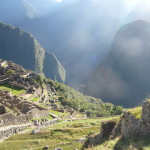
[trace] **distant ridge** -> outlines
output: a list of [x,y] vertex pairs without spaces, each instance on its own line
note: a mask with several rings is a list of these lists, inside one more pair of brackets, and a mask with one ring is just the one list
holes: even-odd
[[150,51],[150,23],[142,20],[138,20],[122,26],[116,35],[110,52],[106,59],[103,63],[91,76],[88,86],[89,87],[88,92],[93,95],[101,98],[107,101],[108,100],[117,104],[129,106],[140,104],[148,95],[149,97],[150,89]]
[[19,28],[17,28],[13,26],[2,23],[0,23],[0,58],[13,61],[18,64],[21,65],[27,69],[30,69],[36,72],[36,73],[43,74],[48,78],[59,81],[60,82],[65,82],[65,69],[54,55],[48,52],[45,52],[45,51],[37,40],[30,34],[26,32]]

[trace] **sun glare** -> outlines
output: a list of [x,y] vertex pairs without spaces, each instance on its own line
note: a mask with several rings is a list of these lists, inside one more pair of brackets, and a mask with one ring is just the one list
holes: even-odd
[[59,3],[60,2],[62,2],[62,0],[54,0]]

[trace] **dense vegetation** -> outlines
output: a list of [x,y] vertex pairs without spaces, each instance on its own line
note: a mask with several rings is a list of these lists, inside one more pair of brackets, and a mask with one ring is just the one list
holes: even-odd
[[49,80],[47,81],[46,81],[49,85],[54,87],[57,92],[59,96],[58,99],[61,103],[62,105],[66,105],[71,107],[80,112],[87,114],[88,117],[94,116],[97,117],[107,116],[114,115],[118,115],[122,113],[123,107],[119,106],[114,106],[113,104],[109,103],[105,103],[100,100],[102,99],[96,99],[96,98],[84,95],[81,93],[72,88],[65,85],[61,83],[56,82],[56,81]]

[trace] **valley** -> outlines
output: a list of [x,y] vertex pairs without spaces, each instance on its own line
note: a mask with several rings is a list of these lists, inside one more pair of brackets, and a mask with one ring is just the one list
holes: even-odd
[[149,78],[150,74],[150,21],[149,16],[150,4],[149,0],[61,0],[1,0],[0,3],[0,150],[150,150],[150,82]]

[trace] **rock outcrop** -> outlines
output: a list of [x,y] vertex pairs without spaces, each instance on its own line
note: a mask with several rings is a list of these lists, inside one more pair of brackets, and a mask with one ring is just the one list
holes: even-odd
[[143,106],[142,112],[141,125],[140,131],[141,135],[147,136],[150,135],[150,101],[148,101],[144,103]]
[[121,125],[121,135],[125,137],[135,137],[139,135],[141,125],[140,120],[135,117],[135,116],[128,112],[125,112],[122,117],[121,120],[122,118]]
[[125,138],[130,138],[135,137],[133,138],[144,137],[149,137],[150,133],[150,101],[145,101],[142,108],[142,113],[141,118],[137,118],[132,114],[129,112],[125,111],[123,115],[121,117],[119,122],[117,123],[114,121],[103,122],[101,125],[100,132],[100,134],[98,134],[95,136],[89,136],[87,142],[85,143],[85,147],[91,147],[91,146],[103,143],[106,140],[113,139],[117,137],[121,136]]
[[112,132],[116,125],[117,124],[113,121],[109,121],[105,122],[102,122],[100,130],[100,134],[97,135],[93,137],[89,137],[86,143],[85,142],[85,147],[90,147],[94,145],[100,144],[106,140],[108,140],[110,137]]
[[39,74],[45,74],[46,77],[51,79],[56,80],[60,82],[64,82],[65,80],[65,70],[61,64],[55,56],[49,53],[45,52],[45,51],[37,40],[30,34],[26,32],[19,28],[18,28],[8,25],[1,23],[0,24],[0,57],[1,59],[10,60],[24,67],[24,68],[32,70]]
[[[142,108],[142,114],[140,119],[137,118],[132,114],[128,112],[124,112],[123,116],[121,118],[120,135],[122,135],[122,136],[127,138],[128,137],[133,137],[144,136],[144,137],[149,135],[150,133],[150,103],[149,101],[145,101]],[[114,131],[113,135],[115,133]]]

